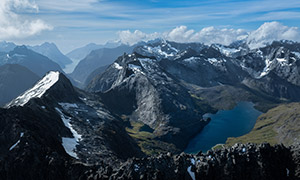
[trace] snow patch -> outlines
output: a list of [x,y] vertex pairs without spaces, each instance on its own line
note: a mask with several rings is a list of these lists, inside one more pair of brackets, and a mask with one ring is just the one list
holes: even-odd
[[[16,143],[9,148],[9,151],[13,150],[20,142],[20,139],[19,139]],[[22,131],[20,134],[20,137],[21,139],[24,135],[24,134]]]
[[273,62],[268,59],[266,59],[265,62],[266,65],[264,69],[258,77],[255,78],[259,78],[258,79],[262,77],[263,77],[269,73],[271,69],[270,68],[270,67],[272,63]]
[[196,180],[195,173],[191,171],[192,166],[189,166],[187,169],[187,171],[191,177],[193,179],[191,180]]
[[12,57],[23,58],[27,57],[25,56],[27,55],[17,54],[13,54]]
[[166,58],[168,57],[172,57],[175,56],[175,53],[179,51],[177,49],[175,50],[175,48],[170,48],[174,51],[176,52],[174,53],[175,52],[168,53],[166,52],[161,50],[161,46],[152,47],[148,46],[144,46],[145,50],[149,53],[152,54],[156,54],[162,56]]
[[77,132],[72,126],[70,122],[71,120],[71,118],[64,115],[60,109],[59,108],[55,108],[58,113],[59,113],[64,124],[67,128],[69,128],[72,133],[74,138],[70,138],[64,137],[62,139],[62,144],[66,152],[71,156],[78,159],[77,154],[73,151],[76,149],[76,145],[78,145],[78,143],[81,139],[83,137],[79,134]]
[[128,68],[134,71],[134,73],[139,73],[144,74],[142,71],[142,67],[137,65],[132,64],[128,64]]
[[139,171],[139,167],[140,169],[139,165],[135,164],[134,166],[134,170],[135,172]]
[[198,57],[191,57],[183,60],[184,62],[193,63],[197,62],[197,60],[201,59]]
[[300,53],[298,52],[291,52],[294,54],[299,58],[300,58]]
[[19,139],[16,143],[9,148],[9,151],[13,150],[20,142],[20,141]]
[[177,53],[180,51],[178,50],[170,45],[171,44],[167,44],[169,48],[176,52]]
[[[195,173],[191,171],[192,167],[193,166],[189,166],[187,169],[187,171],[193,180],[197,179],[195,177]],[[194,158],[191,158],[190,160],[192,165],[195,165],[196,162]]]
[[191,158],[191,162],[194,166],[195,164],[195,159],[193,158]]
[[32,88],[26,91],[25,93],[18,97],[7,105],[6,106],[6,107],[17,106],[24,106],[27,102],[33,98],[41,98],[46,91],[50,88],[58,81],[59,77],[59,72],[50,71],[46,76],[45,76]]
[[59,105],[63,107],[63,109],[68,110],[71,108],[78,108],[77,104],[65,103],[58,103]]
[[113,67],[119,70],[123,69],[124,68],[117,63],[115,63],[114,62]]
[[211,64],[219,63],[217,62],[219,61],[215,58],[208,58],[208,62]]
[[226,56],[231,56],[231,55],[240,51],[241,50],[233,48],[229,48],[222,46],[218,46],[219,49],[221,53],[225,55]]
[[219,59],[219,60],[215,58],[209,58],[205,61],[207,61],[212,65],[218,68],[223,71],[226,71],[226,66],[222,63],[226,62],[226,59]]
[[246,148],[244,147],[242,150],[243,153],[246,152]]
[[288,61],[284,58],[276,58],[277,61],[281,63],[284,63]]

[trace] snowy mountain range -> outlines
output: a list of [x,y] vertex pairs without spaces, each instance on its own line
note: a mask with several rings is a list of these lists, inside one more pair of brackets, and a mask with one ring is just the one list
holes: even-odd
[[[291,149],[280,146],[271,147],[267,145],[256,146],[251,144],[239,145],[226,149],[211,151],[207,154],[189,155],[183,154],[172,156],[172,153],[181,153],[191,138],[200,131],[210,120],[201,118],[203,114],[229,108],[240,101],[252,101],[258,109],[265,112],[279,103],[299,101],[300,86],[299,81],[300,44],[292,41],[276,41],[259,49],[250,49],[245,41],[236,42],[228,46],[218,44],[206,45],[199,43],[176,43],[160,39],[132,47],[131,51],[120,56],[103,70],[96,73],[84,90],[74,88],[69,79],[63,74],[57,71],[52,71],[48,73],[32,87],[6,105],[4,109],[0,109],[1,132],[7,134],[0,139],[0,167],[10,167],[0,171],[7,176],[17,179],[24,174],[38,180],[41,174],[48,174],[52,177],[63,179],[71,174],[76,178],[86,178],[91,175],[97,179],[108,177],[112,179],[122,176],[133,179],[146,175],[155,179],[159,179],[149,173],[150,169],[161,172],[162,169],[172,169],[159,177],[166,179],[169,177],[176,178],[206,177],[210,180],[214,172],[203,173],[205,168],[213,168],[223,176],[229,176],[233,174],[242,178],[244,171],[234,170],[235,165],[224,157],[233,156],[239,167],[250,167],[258,170],[254,172],[250,171],[251,177],[269,177],[270,172],[277,171],[281,173],[275,177],[286,178],[286,167],[291,171],[289,175],[294,177],[298,151],[297,146]],[[24,47],[16,47],[13,52],[6,53],[18,63],[29,57],[47,58]],[[104,50],[97,50],[90,53],[83,62],[89,62],[89,57],[96,66]],[[254,164],[244,164],[250,159],[264,163],[264,167]],[[281,165],[275,167],[270,165],[279,159],[283,159]],[[82,66],[82,71],[92,72],[89,66]],[[26,166],[37,169],[35,172],[26,170]],[[15,162],[16,158],[22,161]],[[228,173],[223,175],[224,170]]]

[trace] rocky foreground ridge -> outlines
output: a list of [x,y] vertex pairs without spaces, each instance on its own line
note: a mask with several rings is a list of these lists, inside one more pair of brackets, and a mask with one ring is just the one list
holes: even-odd
[[[199,153],[196,155],[182,153],[177,155],[172,155],[171,153],[163,154],[141,158],[131,158],[124,162],[120,162],[119,166],[112,166],[103,162],[99,161],[97,165],[88,165],[58,154],[53,152],[44,157],[37,156],[26,156],[10,161],[0,159],[0,175],[1,179],[79,179],[108,179],[112,180],[119,179],[152,179],[164,179],[169,180],[180,179],[189,180],[202,179],[206,180],[219,179],[241,179],[245,180],[272,179],[276,180],[291,179],[299,179],[300,172],[300,168],[299,164],[300,146],[295,146],[288,148],[281,145],[270,146],[269,144],[263,144],[259,145],[251,144],[235,144],[234,146],[224,149],[209,151],[205,154]],[[31,163],[24,167],[24,163],[30,159]]]

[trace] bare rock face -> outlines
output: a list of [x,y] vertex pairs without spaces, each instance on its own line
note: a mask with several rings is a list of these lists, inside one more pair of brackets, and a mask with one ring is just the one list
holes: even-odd
[[166,142],[174,144],[178,149],[183,150],[186,145],[188,139],[200,131],[207,122],[201,119],[204,113],[191,96],[186,88],[180,84],[180,82],[162,68],[157,60],[134,53],[130,55],[123,55],[103,73],[99,77],[94,79],[90,85],[85,89],[91,92],[98,92],[104,103],[111,111],[121,115],[126,115],[130,121],[136,121],[144,123],[154,129],[154,134],[160,139]]
[[300,178],[300,144],[299,143],[292,146],[293,160],[296,166],[295,171],[295,176],[299,178]]
[[170,154],[162,154],[158,156],[139,159],[137,158],[127,161],[119,169],[112,171],[111,179],[117,179],[119,178],[130,179],[184,179],[188,180],[193,179],[203,179],[207,180],[220,179],[244,179],[248,180],[253,179],[296,179],[295,172],[296,165],[291,153],[290,149],[283,146],[277,145],[273,147],[268,144],[255,145],[253,144],[237,144],[232,147],[215,151],[210,151],[206,154],[199,153],[196,155],[182,154],[173,156]]

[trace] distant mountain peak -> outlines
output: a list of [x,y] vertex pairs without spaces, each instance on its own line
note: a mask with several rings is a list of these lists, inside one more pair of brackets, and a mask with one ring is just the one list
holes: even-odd
[[63,68],[68,64],[72,63],[72,61],[67,57],[63,54],[62,54],[56,45],[57,44],[55,44],[51,42],[46,42],[40,45],[34,46],[28,46],[30,49],[47,57],[53,61],[57,63]]

